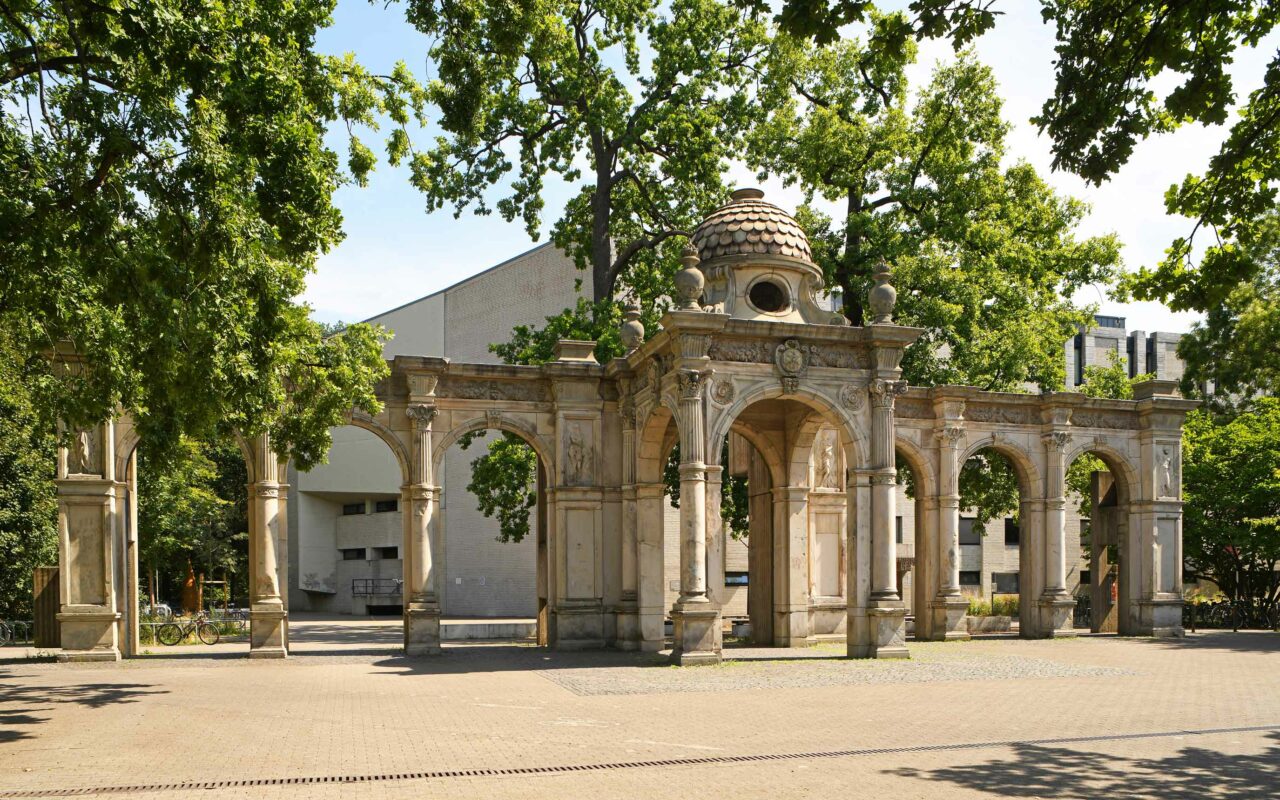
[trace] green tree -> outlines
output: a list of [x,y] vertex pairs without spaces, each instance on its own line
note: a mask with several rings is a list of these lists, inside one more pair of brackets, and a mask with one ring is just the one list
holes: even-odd
[[[1002,168],[1008,126],[1000,119],[1001,103],[991,71],[968,54],[938,68],[912,105],[908,99],[906,67],[915,60],[914,46],[907,46],[896,60],[876,60],[865,44],[851,38],[823,48],[780,36],[766,62],[767,77],[761,104],[769,114],[751,133],[750,159],[763,171],[797,183],[809,194],[842,204],[844,214],[835,222],[808,208],[801,215],[829,284],[842,292],[845,312],[854,324],[863,324],[863,302],[874,266],[882,260],[892,265],[899,299],[895,320],[925,329],[922,338],[907,351],[903,366],[906,379],[921,384],[968,383],[992,391],[1023,391],[1029,383],[1051,391],[1064,383],[1062,345],[1092,313],[1068,300],[1083,285],[1112,281],[1120,258],[1114,236],[1078,240],[1073,232],[1087,209],[1077,201],[1056,195],[1025,162]],[[877,30],[895,25],[895,17],[874,17]]]
[[[1134,396],[1133,388],[1136,384],[1153,379],[1155,374],[1145,373],[1130,377],[1127,365],[1117,352],[1109,352],[1107,364],[1101,366],[1091,365],[1084,368],[1084,382],[1078,389],[1088,397],[1132,400]],[[1066,481],[1068,493],[1077,498],[1079,516],[1087,518],[1091,512],[1091,487],[1092,473],[1096,471],[1107,471],[1106,465],[1096,456],[1087,453],[1078,457],[1068,466]]]
[[1212,581],[1231,599],[1249,605],[1259,616],[1274,614],[1280,599],[1280,398],[1260,398],[1241,414],[1227,418],[1202,409],[1191,413],[1184,428],[1182,453],[1184,497],[1183,543],[1186,568],[1197,578]]
[[572,183],[586,178],[553,227],[552,239],[591,275],[593,304],[610,303],[626,286],[648,301],[664,293],[672,259],[669,245],[723,197],[722,174],[740,128],[747,121],[742,91],[765,40],[763,25],[748,21],[735,7],[712,0],[645,1],[619,4],[585,0],[533,0],[515,5],[499,0],[463,4],[408,0],[408,20],[435,41],[427,55],[439,74],[426,91],[441,113],[439,124],[446,132],[429,151],[415,153],[407,136],[393,136],[392,160],[406,159],[431,211],[452,203],[458,213],[473,205],[478,213],[489,213],[487,194],[518,165],[518,172],[495,207],[506,220],[521,219],[533,238],[539,230],[548,174]]
[[1179,343],[1179,353],[1186,365],[1182,390],[1189,395],[1197,392],[1202,382],[1213,381],[1215,390],[1208,400],[1217,407],[1224,407],[1260,394],[1280,394],[1280,359],[1276,355],[1276,344],[1280,339],[1280,213],[1272,211],[1264,215],[1250,233],[1248,241],[1239,243],[1239,255],[1248,264],[1250,273],[1226,292],[1216,304],[1204,309],[1205,315]]
[[[371,76],[350,58],[325,57],[314,52],[315,31],[330,23],[333,0],[264,3],[247,0],[116,0],[106,3],[16,1],[4,3],[0,23],[0,323],[12,338],[41,413],[78,424],[102,420],[122,406],[133,412],[155,459],[188,435],[208,438],[224,422],[249,434],[266,429],[305,467],[328,449],[328,431],[352,405],[376,408],[372,385],[385,374],[379,331],[360,324],[329,340],[296,299],[317,255],[341,240],[340,219],[331,194],[345,180],[361,181],[372,167],[368,148],[352,135],[346,173],[322,139],[330,123],[370,127],[383,115],[404,126],[425,100],[403,66],[388,76]],[[60,369],[42,357],[58,346],[70,347],[93,366],[86,373]]]
[[33,567],[58,564],[56,516],[57,509],[53,483],[55,471],[56,442],[47,428],[41,425],[24,378],[24,365],[6,332],[0,328],[0,555],[0,619],[29,619],[32,615]]
[[238,446],[230,443],[208,444],[184,437],[160,469],[151,469],[146,449],[140,451],[138,470],[139,564],[148,577],[159,576],[159,585],[152,587],[159,600],[176,601],[190,564],[196,572],[211,580],[227,576],[247,589],[247,473],[243,455]]

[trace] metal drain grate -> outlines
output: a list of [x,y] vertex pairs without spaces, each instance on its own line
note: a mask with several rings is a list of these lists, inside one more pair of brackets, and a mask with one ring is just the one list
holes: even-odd
[[1252,726],[1024,740],[992,741],[795,753],[692,757],[670,759],[553,766],[445,770],[369,775],[317,776],[181,782],[16,791],[0,790],[0,798],[41,798],[171,791],[185,791],[281,786],[292,786],[422,780],[446,780],[459,778],[540,775],[632,769],[838,758],[923,752],[978,750],[1017,746],[1041,746],[1280,730],[1280,724]]

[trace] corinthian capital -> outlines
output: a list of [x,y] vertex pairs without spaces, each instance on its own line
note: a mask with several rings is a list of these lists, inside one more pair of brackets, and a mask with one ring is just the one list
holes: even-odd
[[875,379],[868,385],[874,407],[883,408],[892,408],[896,397],[905,393],[908,387],[907,380],[895,380]]
[[680,399],[694,399],[699,398],[709,376],[709,372],[694,370],[680,370],[677,375]]
[[437,405],[429,404],[418,404],[407,407],[406,413],[415,424],[422,426],[428,425],[436,418],[438,411]]
[[1071,433],[1067,431],[1054,431],[1042,435],[1042,441],[1048,449],[1060,451],[1064,450],[1071,439]]

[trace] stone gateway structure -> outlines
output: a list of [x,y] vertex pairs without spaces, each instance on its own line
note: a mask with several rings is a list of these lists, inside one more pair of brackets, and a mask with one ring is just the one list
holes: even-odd
[[[536,534],[539,642],[553,647],[661,650],[670,634],[676,664],[713,663],[721,660],[725,530],[721,514],[722,486],[729,475],[748,477],[749,611],[753,641],[786,647],[843,637],[851,657],[906,657],[907,611],[901,592],[903,573],[911,570],[916,637],[937,640],[967,638],[959,570],[959,472],[970,455],[992,448],[1013,463],[1021,492],[1020,629],[1022,637],[1071,636],[1074,599],[1066,589],[1066,468],[1081,453],[1095,454],[1110,470],[1105,497],[1095,496],[1098,537],[1118,561],[1115,619],[1121,634],[1167,636],[1181,634],[1182,575],[1180,477],[1180,424],[1195,403],[1175,396],[1171,382],[1141,384],[1133,401],[1089,399],[1078,393],[1000,394],[959,386],[910,387],[900,378],[903,353],[922,331],[892,323],[896,295],[887,266],[878,269],[868,300],[874,323],[856,328],[817,301],[824,284],[803,232],[789,215],[746,188],[697,227],[676,278],[677,303],[647,342],[637,313],[628,313],[620,334],[628,352],[607,364],[596,363],[593,342],[560,341],[555,362],[536,367],[453,363],[447,359],[397,355],[379,392],[385,408],[376,416],[353,410],[349,423],[372,432],[392,449],[402,473],[404,642],[410,656],[440,652],[440,584],[432,557],[442,519],[437,476],[444,454],[462,435],[482,430],[506,431],[528,443],[538,456]],[[59,457],[63,660],[112,659],[137,652],[136,508],[131,503],[137,441],[127,415],[75,435]],[[251,656],[282,657],[288,652],[285,465],[263,437],[241,443],[250,467]],[[896,477],[900,458],[914,475],[915,563],[900,563],[896,549]],[[679,446],[679,530],[664,531],[664,464]],[[679,536],[678,598],[666,608],[663,554],[666,535]]]

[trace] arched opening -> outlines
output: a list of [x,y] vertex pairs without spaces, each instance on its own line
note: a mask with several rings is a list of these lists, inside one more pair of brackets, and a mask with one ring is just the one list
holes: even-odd
[[115,571],[113,580],[120,588],[118,639],[123,657],[148,656],[164,657],[193,653],[204,655],[249,652],[251,563],[248,483],[252,480],[251,459],[238,436],[227,434],[207,442],[183,438],[169,455],[164,470],[147,473],[147,447],[129,421],[114,423],[118,440],[115,451],[116,507],[121,534],[113,537]]
[[1076,599],[1074,627],[1097,633],[1118,633],[1126,630],[1132,602],[1131,581],[1126,579],[1126,570],[1132,557],[1130,507],[1133,477],[1122,456],[1094,444],[1075,454],[1067,468],[1066,534],[1069,546],[1078,545],[1078,557],[1071,561],[1072,550],[1068,550],[1068,588]]
[[394,437],[372,426],[356,423],[331,429],[332,442],[326,461],[307,471],[290,470],[288,566],[291,627],[296,652],[348,643],[396,647],[406,600],[404,590],[404,513],[401,487],[407,475]]
[[907,612],[907,633],[918,639],[942,638],[944,631],[935,631],[930,613],[930,603],[933,599],[933,588],[940,585],[938,570],[943,567],[938,562],[936,514],[938,510],[934,477],[924,453],[911,441],[900,437],[895,446],[897,473],[894,532],[898,586]]
[[[1029,457],[1014,446],[996,443],[982,445],[966,454],[959,475],[960,511],[958,525],[959,555],[959,581],[961,594],[969,599],[968,624],[971,633],[993,633],[1017,629],[1023,636],[1035,635],[1037,604],[1042,586],[1042,560],[1043,504],[1036,489],[1039,480]],[[1066,558],[1069,565],[1079,553],[1068,550]]]
[[432,530],[435,583],[441,616],[440,636],[443,642],[506,641],[535,641],[542,646],[555,641],[550,582],[551,542],[554,498],[549,490],[552,473],[549,454],[537,435],[511,419],[478,418],[454,427],[435,443],[432,469],[440,490],[440,501]]

